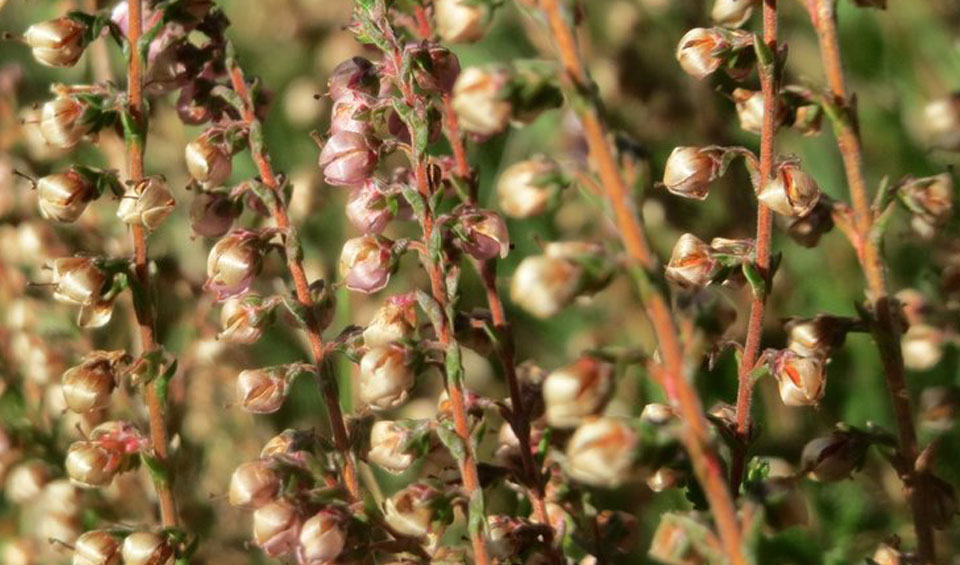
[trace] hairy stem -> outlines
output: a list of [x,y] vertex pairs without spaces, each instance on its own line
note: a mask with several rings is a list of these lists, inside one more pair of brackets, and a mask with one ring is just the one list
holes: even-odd
[[900,345],[900,331],[892,308],[897,304],[888,294],[883,262],[878,240],[872,234],[875,218],[863,171],[862,143],[856,125],[855,109],[849,95],[844,74],[838,37],[834,0],[806,0],[806,5],[818,37],[823,65],[833,100],[846,114],[845,119],[835,123],[835,131],[849,187],[854,218],[854,236],[851,240],[868,284],[867,296],[874,318],[871,331],[879,349],[887,386],[893,405],[898,430],[899,454],[904,461],[900,471],[906,486],[905,491],[912,511],[917,541],[917,554],[922,563],[935,563],[936,557],[933,527],[925,511],[926,497],[915,467],[919,449],[905,378],[905,373]]
[[[138,134],[129,135],[127,140],[128,172],[131,179],[136,182],[144,178],[144,149],[146,122],[144,114],[143,83],[143,63],[138,45],[142,29],[142,8],[140,0],[128,0],[129,20],[128,40],[130,48],[128,67],[128,109],[138,129]],[[171,484],[172,476],[168,467],[168,442],[165,417],[165,409],[153,384],[149,384],[144,387],[145,401],[148,411],[152,448],[159,465],[167,470],[166,479],[154,481],[159,502],[162,524],[166,527],[175,527],[178,522],[176,507]],[[141,347],[143,354],[157,349],[153,308],[150,293],[149,261],[146,234],[143,225],[134,224],[131,229],[134,249],[135,272],[145,299],[134,309],[139,327]]]
[[648,279],[647,273],[659,269],[659,261],[650,249],[627,185],[619,171],[588,75],[578,51],[574,34],[557,0],[540,0],[540,5],[545,14],[567,77],[571,81],[575,96],[593,98],[579,101],[573,105],[581,120],[593,163],[614,213],[623,244],[635,266],[634,270],[647,313],[656,334],[663,362],[660,379],[671,402],[679,409],[684,425],[681,439],[690,457],[696,475],[710,504],[725,551],[734,565],[747,564],[741,542],[741,532],[733,499],[729,490],[721,462],[711,444],[700,398],[687,378],[682,347],[674,320],[665,298]]
[[[294,283],[297,298],[306,311],[306,331],[311,347],[314,362],[318,368],[317,378],[327,409],[336,447],[343,457],[343,481],[352,499],[359,500],[361,496],[356,462],[351,450],[346,424],[340,405],[338,389],[335,378],[324,370],[325,352],[321,329],[315,314],[313,298],[301,258],[296,253],[287,253],[287,265]],[[280,192],[281,186],[270,162],[265,145],[250,141],[251,155],[264,184],[278,195],[272,213],[277,227],[284,231],[293,230]],[[248,129],[261,127],[255,114],[253,102],[240,66],[233,65],[230,70],[230,77],[233,88],[244,103],[242,118]]]

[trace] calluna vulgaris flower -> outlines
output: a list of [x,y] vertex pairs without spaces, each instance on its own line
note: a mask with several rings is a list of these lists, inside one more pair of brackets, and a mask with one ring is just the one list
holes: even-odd
[[787,216],[803,216],[807,214],[815,207],[821,196],[819,187],[814,179],[800,168],[798,164],[791,162],[780,164],[774,176],[760,191],[757,196],[759,201],[775,212]]
[[74,550],[71,565],[121,565],[121,544],[119,540],[107,531],[101,530],[94,530],[83,533],[74,543]]
[[222,141],[218,141],[216,134],[206,133],[188,143],[185,148],[185,158],[188,171],[195,180],[207,186],[219,186],[228,180],[232,173],[232,159],[229,151]]
[[719,271],[720,265],[713,257],[713,250],[705,243],[690,233],[681,235],[673,249],[666,270],[666,277],[683,288],[702,288],[706,286],[712,281]]
[[369,348],[385,345],[411,337],[415,329],[416,318],[413,309],[412,297],[408,295],[401,295],[388,298],[377,311],[363,332],[364,344]]
[[509,123],[513,109],[509,100],[504,96],[503,92],[511,75],[506,68],[496,66],[494,67],[468,67],[461,72],[453,88],[453,107],[459,119],[460,126],[467,132],[483,136],[489,136],[503,131]]
[[253,515],[253,535],[255,543],[270,557],[277,557],[291,552],[296,548],[302,522],[302,517],[294,505],[283,499],[278,499],[270,502],[258,508]]
[[826,436],[815,439],[807,443],[803,449],[801,457],[801,467],[815,479],[824,482],[837,482],[848,478],[850,474],[861,467],[869,443],[856,432],[837,430]]
[[237,207],[227,194],[219,192],[199,192],[191,203],[189,214],[191,228],[194,234],[204,237],[220,237],[227,233],[231,228],[238,214]]
[[672,193],[689,199],[703,200],[708,196],[711,183],[718,177],[720,166],[720,157],[716,151],[694,147],[676,147],[669,156],[664,169],[663,184]]
[[351,290],[366,293],[373,293],[383,289],[387,284],[395,267],[392,255],[392,242],[386,238],[371,236],[363,236],[348,240],[343,246],[339,261],[339,270],[346,286]]
[[502,172],[497,182],[496,188],[500,209],[508,216],[515,218],[527,218],[543,213],[555,198],[557,194],[567,183],[563,181],[562,169],[552,158],[539,156],[512,164]]
[[34,58],[42,64],[53,67],[69,67],[75,65],[83,53],[87,30],[86,26],[68,16],[35,24],[29,27],[24,34],[24,42],[31,47]]
[[90,178],[74,169],[67,172],[48,175],[39,179],[36,186],[40,213],[43,218],[58,222],[71,223],[77,220],[84,211],[89,203],[98,196],[96,187]]
[[72,147],[81,141],[93,128],[93,124],[86,116],[88,109],[87,104],[70,95],[62,94],[44,104],[41,109],[40,130],[45,140],[52,146],[66,149]]
[[207,268],[208,281],[205,286],[215,292],[220,300],[245,292],[259,273],[262,266],[264,247],[262,236],[259,232],[241,229],[232,232],[218,241],[213,247],[208,255]]
[[575,480],[591,485],[612,488],[621,484],[629,478],[629,472],[635,459],[639,441],[636,433],[627,423],[611,418],[597,418],[585,422],[578,427],[568,442],[566,450],[567,461],[565,469],[569,476]]
[[174,560],[174,549],[163,537],[152,532],[138,531],[130,534],[124,539],[122,549],[123,565],[171,565]]
[[489,3],[483,0],[475,2],[467,0],[436,0],[433,5],[435,13],[437,32],[444,41],[455,43],[476,41],[483,37],[489,24],[492,9]]
[[548,424],[555,427],[568,428],[577,427],[585,417],[598,414],[603,408],[613,391],[613,376],[612,367],[607,363],[592,357],[582,357],[573,363],[552,371],[543,382],[543,393],[546,410],[546,417]]
[[264,414],[275,412],[281,408],[286,397],[287,389],[286,371],[282,368],[275,367],[267,369],[252,369],[243,371],[238,375],[236,387],[237,400],[244,409],[252,413]]
[[399,406],[406,400],[409,390],[413,388],[416,375],[412,353],[406,347],[397,345],[375,346],[366,352],[360,361],[360,377],[358,395],[362,402],[374,409],[387,409]]
[[139,181],[124,194],[117,209],[117,215],[124,223],[141,225],[150,230],[156,229],[172,212],[175,205],[175,201],[165,182],[155,176]]
[[81,413],[103,408],[108,405],[113,391],[117,384],[116,368],[126,354],[121,351],[95,351],[86,355],[82,363],[73,367],[63,374],[61,381],[64,399],[69,409],[75,412]]
[[764,117],[764,108],[763,93],[760,91],[754,91],[738,88],[733,91],[732,96],[735,103],[740,124],[741,129],[750,133],[761,134],[762,132]]
[[901,347],[905,366],[910,370],[923,371],[931,369],[939,363],[943,356],[944,331],[927,324],[915,324],[910,326],[901,338]]
[[348,518],[345,512],[335,507],[329,507],[319,511],[303,523],[299,536],[298,561],[306,565],[322,565],[333,562],[338,558],[345,548],[347,540],[347,533],[346,529]]
[[432,486],[421,483],[416,483],[399,491],[384,502],[384,510],[385,518],[392,527],[402,534],[418,538],[422,538],[434,533],[434,523],[446,502],[442,492]]
[[776,352],[771,360],[771,370],[778,383],[780,396],[786,406],[798,406],[817,405],[825,393],[826,373],[823,360],[818,357],[804,357],[789,349]]
[[274,499],[281,487],[281,479],[271,467],[269,460],[262,459],[244,463],[237,467],[231,477],[229,488],[229,501],[233,506],[252,508],[257,508],[264,505]]
[[715,0],[711,13],[711,18],[716,24],[732,28],[737,28],[743,25],[750,17],[758,0]]
[[698,79],[704,78],[719,69],[724,62],[721,53],[730,47],[721,32],[715,29],[707,28],[695,28],[687,32],[680,41],[676,53],[676,57],[684,71]]

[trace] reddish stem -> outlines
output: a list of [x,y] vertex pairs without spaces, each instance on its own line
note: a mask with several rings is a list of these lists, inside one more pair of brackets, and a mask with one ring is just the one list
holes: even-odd
[[[309,283],[301,259],[295,254],[287,254],[287,264],[293,280],[298,301],[303,305],[306,313],[306,331],[311,346],[314,362],[318,368],[317,378],[325,401],[336,447],[344,457],[343,479],[349,493],[354,500],[359,500],[361,496],[356,464],[350,448],[349,438],[343,414],[339,402],[339,395],[336,380],[328,374],[329,382],[322,381],[325,375],[323,368],[325,352],[320,325],[316,317]],[[291,225],[286,209],[281,201],[280,184],[271,166],[265,145],[250,143],[251,155],[263,183],[277,194],[277,201],[273,211],[273,218],[278,228],[285,231],[290,229]],[[234,89],[244,103],[242,118],[248,129],[258,122],[251,97],[241,69],[234,65],[230,70],[230,78]]]

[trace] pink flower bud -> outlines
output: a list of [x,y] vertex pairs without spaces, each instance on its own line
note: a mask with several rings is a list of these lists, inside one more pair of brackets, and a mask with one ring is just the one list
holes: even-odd
[[406,471],[414,461],[414,454],[403,451],[408,434],[408,430],[394,421],[384,420],[378,420],[372,425],[370,439],[370,450],[368,454],[368,460],[391,473],[397,474]]
[[368,350],[361,359],[360,368],[359,390],[358,395],[361,402],[376,410],[384,410],[398,407],[405,402],[408,392],[414,387],[416,374],[412,352],[408,348],[397,345],[376,346]]
[[218,192],[199,192],[192,202],[189,213],[191,228],[194,234],[203,237],[221,237],[230,230],[238,214],[237,207],[230,199],[228,195]]
[[164,538],[157,534],[145,531],[138,531],[130,534],[125,538],[122,547],[122,556],[124,565],[172,565],[174,561],[174,549]]
[[331,136],[322,149],[319,159],[319,165],[323,170],[326,183],[335,186],[355,186],[363,183],[373,172],[377,165],[378,157],[377,150],[367,136],[349,131],[341,131]]
[[598,414],[604,407],[613,391],[613,373],[611,365],[592,357],[582,357],[575,362],[550,373],[543,383],[543,395],[546,408],[546,419],[550,426],[562,428],[572,428],[578,426],[586,417]]
[[931,369],[939,363],[943,356],[943,344],[945,340],[944,332],[936,327],[926,324],[915,324],[910,326],[901,338],[901,347],[905,367],[914,371],[926,371]]
[[356,93],[374,95],[378,93],[379,87],[379,79],[376,74],[376,67],[370,60],[360,57],[354,57],[341,63],[334,68],[328,81],[328,92],[331,99],[336,100],[342,98],[349,93]]
[[273,500],[282,486],[280,478],[270,467],[267,460],[257,460],[241,464],[236,469],[231,477],[229,489],[229,500],[231,505],[246,508],[258,508]]
[[771,361],[771,370],[778,383],[780,396],[784,404],[788,406],[804,406],[817,405],[825,393],[826,377],[826,372],[822,359],[815,357],[804,357],[790,350],[781,350],[775,354]]
[[334,101],[331,113],[330,133],[334,135],[341,132],[353,132],[364,136],[368,135],[374,130],[368,114],[378,101],[375,97],[364,93],[353,91],[347,91]]
[[412,60],[414,77],[418,85],[425,90],[436,93],[449,93],[452,89],[455,82],[460,72],[460,65],[457,56],[448,49],[435,43],[427,44],[410,44],[404,49],[409,52]]
[[62,17],[29,26],[24,35],[24,40],[31,49],[35,59],[43,65],[54,67],[70,67],[76,64],[83,53],[85,44],[86,26],[69,17]]
[[83,533],[74,543],[74,550],[71,565],[121,565],[121,544],[115,537],[105,530],[93,530]]
[[543,213],[556,198],[560,190],[567,185],[560,167],[553,159],[541,156],[515,163],[505,169],[498,179],[496,187],[500,209],[508,216],[515,218],[528,218]]
[[85,117],[88,109],[87,104],[70,95],[60,95],[43,105],[41,110],[40,131],[47,143],[55,147],[65,149],[71,148],[81,141],[93,128],[93,123]]
[[208,255],[207,268],[208,280],[204,286],[208,289],[214,291],[220,300],[246,292],[261,269],[264,251],[264,243],[260,233],[241,229],[232,232],[218,241],[213,247]]
[[[741,129],[750,133],[761,134],[762,132],[764,117],[764,106],[763,93],[760,91],[754,91],[738,88],[733,91],[732,96],[735,103]],[[747,0],[739,0],[742,4]]]
[[800,168],[798,164],[791,162],[787,162],[780,165],[777,169],[775,175],[760,191],[757,196],[759,201],[778,214],[795,217],[802,217],[809,213],[817,204],[821,195],[819,187],[814,179]]
[[565,468],[566,473],[574,480],[594,486],[612,488],[619,486],[628,478],[639,442],[636,432],[628,425],[618,420],[607,418],[596,418],[585,422],[578,427],[569,441],[566,451],[567,460]]
[[686,233],[679,238],[672,251],[666,270],[666,278],[684,288],[702,289],[711,282],[720,270],[720,264],[713,258],[713,251],[709,246],[692,234]]
[[17,465],[11,469],[5,480],[4,489],[4,495],[14,504],[22,504],[32,501],[38,497],[49,480],[50,476],[49,469],[42,461],[32,460]]
[[503,92],[510,77],[509,71],[502,67],[483,68],[479,67],[468,67],[461,72],[453,88],[452,106],[459,119],[459,124],[464,131],[482,136],[489,136],[503,131],[509,123],[513,109],[510,101],[505,97]]
[[377,311],[372,319],[363,332],[364,343],[368,348],[385,345],[412,337],[415,328],[416,316],[408,295],[401,295],[389,298]]
[[96,188],[89,178],[74,170],[64,173],[54,174],[43,177],[38,181],[36,186],[40,213],[43,218],[57,222],[70,223],[76,221],[86,208],[88,204],[98,196]]
[[460,226],[465,233],[465,239],[461,240],[461,245],[464,251],[476,259],[482,261],[498,257],[505,258],[510,251],[510,242],[507,227],[502,217],[492,211],[468,209],[460,212]]
[[222,330],[218,338],[229,342],[249,344],[258,341],[269,320],[269,311],[263,300],[259,295],[249,293],[243,296],[229,298],[222,305],[220,318]]
[[68,408],[76,413],[82,413],[97,409],[105,408],[109,404],[112,393],[117,384],[117,378],[115,372],[117,366],[125,356],[125,352],[117,351],[94,351],[86,356],[81,364],[73,367],[64,373],[61,382],[64,399]]
[[324,565],[334,562],[344,550],[347,540],[347,528],[349,517],[341,510],[335,507],[329,507],[321,510],[303,523],[299,536],[298,563],[305,565]]
[[117,210],[117,215],[124,223],[141,225],[152,231],[158,227],[174,209],[175,201],[165,182],[160,177],[149,177],[138,182],[123,195]]
[[731,28],[738,28],[744,24],[750,17],[756,4],[756,0],[715,0],[711,13],[711,19],[718,25]]
[[217,134],[209,132],[205,133],[185,146],[185,157],[187,168],[192,178],[206,186],[220,186],[228,180],[232,173],[232,160],[230,152],[223,142],[217,142]]
[[296,507],[286,500],[280,499],[271,502],[257,509],[253,515],[253,535],[255,543],[270,557],[279,557],[293,551],[297,547],[301,526],[301,517]]
[[952,151],[960,149],[960,92],[954,92],[942,98],[928,103],[924,109],[924,127],[934,146]]
[[471,2],[467,0],[435,0],[433,5],[437,32],[445,42],[456,43],[461,43],[477,41],[486,33],[492,15],[490,6],[483,2]]
[[702,79],[718,70],[725,61],[721,54],[731,46],[726,40],[721,32],[712,28],[694,28],[687,32],[680,41],[676,53],[676,57],[684,71],[698,79]]
[[416,483],[399,491],[384,502],[384,518],[391,527],[402,534],[417,538],[423,538],[437,533],[434,524],[447,502],[441,492],[434,487],[421,483]]
[[703,200],[708,196],[711,183],[719,177],[720,163],[719,155],[715,151],[693,147],[677,147],[671,153],[665,165],[663,180],[664,186],[672,193],[682,197],[698,200]]
[[287,384],[286,373],[283,368],[276,367],[267,369],[256,369],[244,370],[238,375],[236,387],[237,398],[240,405],[249,412],[260,414],[273,413],[281,408],[285,399],[287,391]]
[[352,191],[346,206],[346,214],[349,221],[364,234],[379,234],[385,229],[388,223],[396,217],[396,212],[392,209],[389,197],[381,189],[378,182],[373,179],[369,179]]
[[347,240],[342,249],[339,261],[339,271],[347,288],[351,290],[368,294],[380,291],[386,286],[395,267],[395,263],[392,255],[392,241],[382,237],[369,235]]
[[840,430],[836,430],[828,436],[817,438],[807,443],[802,451],[801,464],[804,472],[808,473],[816,480],[823,482],[837,482],[849,478],[850,474],[861,467],[869,444],[859,433]]
[[86,257],[72,257],[54,260],[52,267],[55,299],[69,304],[90,305],[100,300],[103,294],[107,289],[109,281],[108,275],[99,267],[97,259]]

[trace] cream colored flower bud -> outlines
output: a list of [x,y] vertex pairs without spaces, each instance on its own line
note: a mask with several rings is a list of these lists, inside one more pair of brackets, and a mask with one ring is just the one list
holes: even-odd
[[611,418],[598,418],[585,422],[575,431],[566,448],[567,459],[565,470],[572,479],[594,486],[612,488],[617,487],[629,478],[629,472],[633,464],[638,443],[636,432],[627,424]]
[[666,270],[666,278],[684,288],[704,288],[710,283],[720,270],[720,264],[714,259],[712,250],[708,245],[692,234],[682,234],[673,248]]
[[916,324],[910,326],[901,338],[901,346],[904,364],[909,370],[922,371],[930,370],[938,364],[943,356],[944,332],[933,326],[925,324]]
[[[655,531],[647,554],[657,563],[692,565],[706,565],[710,561],[700,553],[698,544],[694,543],[692,534],[674,514],[661,515],[660,521]],[[710,527],[697,517],[691,516],[690,520],[704,528]]]
[[117,216],[123,223],[141,225],[152,231],[156,229],[172,212],[175,206],[175,201],[165,182],[160,177],[149,177],[138,182],[124,194],[117,209]]
[[371,347],[384,346],[396,341],[400,341],[411,337],[414,331],[415,315],[410,305],[398,300],[388,299],[377,311],[363,332],[364,345]]
[[102,294],[108,278],[106,273],[101,270],[94,259],[86,257],[73,257],[53,260],[52,268],[53,274],[52,278],[55,285],[54,298],[59,301],[72,304],[87,305],[96,302]]
[[720,161],[716,152],[696,147],[676,147],[671,153],[665,165],[663,179],[664,186],[672,193],[682,197],[698,200],[703,200],[709,195],[710,184],[719,176]]
[[197,181],[207,186],[220,186],[228,180],[232,172],[232,159],[230,154],[220,143],[216,143],[209,135],[205,134],[187,144],[185,148],[185,158],[189,174]]
[[802,217],[809,213],[816,205],[820,198],[821,192],[815,180],[801,169],[796,163],[787,162],[782,164],[778,167],[775,176],[761,190],[757,196],[759,201],[778,214],[791,217]]
[[268,318],[259,311],[263,303],[261,298],[253,293],[247,293],[246,295],[232,297],[224,302],[221,308],[220,319],[222,330],[217,338],[234,343],[251,344],[259,340],[262,335]]
[[83,139],[91,130],[93,126],[84,116],[88,108],[86,104],[69,95],[61,95],[43,105],[41,110],[40,131],[47,143],[55,147],[65,149],[73,147]]
[[331,507],[320,511],[304,522],[300,531],[298,552],[299,562],[305,565],[323,565],[334,562],[344,550],[347,541],[346,516],[338,509]]
[[711,19],[718,25],[731,28],[738,28],[744,24],[751,16],[757,0],[715,0],[711,13]]
[[541,156],[512,164],[502,172],[497,182],[496,188],[500,210],[508,216],[521,219],[538,215],[544,212],[565,184],[561,181],[563,174],[559,164],[551,158]]
[[669,467],[661,467],[647,478],[646,483],[649,488],[654,492],[662,492],[674,488],[683,484],[686,477],[684,473],[676,469]]
[[600,413],[613,392],[613,370],[610,364],[591,357],[584,357],[571,364],[560,368],[550,373],[543,383],[542,390],[545,404],[547,421],[550,426],[561,428],[573,428],[580,424],[586,417]]
[[123,565],[172,565],[174,561],[174,548],[161,536],[151,532],[140,531],[129,534],[124,540],[122,546]]
[[289,553],[296,547],[300,530],[301,520],[298,510],[289,502],[281,499],[269,503],[257,509],[253,515],[253,535],[255,543],[270,557],[277,557]]
[[482,2],[471,2],[467,0],[434,0],[433,4],[436,27],[436,31],[445,42],[454,43],[471,42],[476,41],[483,37],[489,24],[491,13],[490,7]]
[[239,465],[232,475],[229,488],[229,502],[236,507],[257,508],[266,504],[272,500],[280,490],[281,480],[270,467],[268,461],[262,460],[256,460]]
[[[764,117],[764,106],[763,93],[760,91],[754,91],[738,88],[733,91],[732,96],[735,103],[741,129],[750,133],[761,134],[762,132]],[[742,4],[747,0],[739,0]]]
[[849,478],[850,474],[861,467],[869,444],[859,434],[842,431],[835,431],[828,436],[817,438],[807,443],[803,449],[801,457],[801,468],[816,480],[823,482],[836,482]]
[[42,217],[49,220],[66,223],[71,223],[77,220],[92,200],[96,198],[97,192],[93,183],[83,175],[72,170],[65,173],[51,174],[39,179],[36,186],[39,210]]
[[432,533],[432,526],[437,514],[438,505],[441,501],[441,493],[434,488],[424,484],[413,484],[399,491],[384,502],[384,517],[388,524],[402,534],[422,539]]
[[74,551],[71,565],[121,565],[121,544],[115,537],[106,531],[100,530],[92,530],[81,535],[74,543]]
[[43,65],[54,67],[69,67],[75,65],[83,53],[87,27],[70,17],[62,17],[32,25],[26,31],[23,37],[26,44],[31,48],[34,58]]
[[67,406],[72,412],[83,413],[93,410],[104,408],[109,405],[111,395],[117,384],[114,365],[109,358],[95,355],[87,358],[80,364],[71,368],[63,374],[61,381],[63,396]]
[[264,246],[260,233],[248,230],[235,230],[219,240],[212,248],[208,256],[207,267],[208,280],[205,286],[216,293],[220,300],[246,292],[262,268]]
[[879,546],[871,558],[872,563],[876,565],[907,565],[910,563],[899,550],[885,543]]
[[108,486],[117,474],[122,456],[95,442],[85,441],[79,441],[72,443],[68,450],[65,462],[65,467],[68,475],[75,484],[85,487]]
[[414,454],[402,451],[403,445],[407,435],[407,430],[393,421],[385,420],[379,420],[374,423],[371,429],[370,442],[370,450],[368,454],[369,461],[392,473],[401,473],[407,470],[414,461]]
[[273,413],[281,408],[285,399],[287,391],[287,381],[282,371],[267,369],[251,369],[242,371],[238,376],[236,387],[237,398],[240,405],[249,412],[260,414]]
[[384,410],[397,407],[405,402],[409,391],[414,386],[416,374],[412,365],[411,355],[406,348],[398,346],[379,346],[369,349],[363,356],[360,363],[359,398],[366,405],[374,409]]
[[34,460],[21,463],[11,469],[5,480],[4,494],[13,504],[24,504],[38,497],[49,480],[49,468],[41,461]]
[[526,257],[517,267],[511,283],[511,297],[514,302],[533,315],[542,318],[547,318],[556,314],[575,299],[580,289],[584,270],[572,261],[544,255]]
[[665,425],[674,421],[677,419],[677,413],[671,406],[661,403],[649,403],[642,409],[640,417],[641,421],[652,425],[659,426]]
[[684,71],[697,79],[702,79],[719,69],[725,61],[717,53],[730,46],[722,35],[715,29],[701,28],[694,28],[687,32],[680,41],[676,53],[676,57]]
[[797,318],[788,320],[785,326],[787,334],[787,344],[789,349],[804,357],[818,357],[822,359],[827,359],[835,346],[839,345],[843,340],[849,327],[843,320],[829,315],[819,315],[812,318]]
[[924,109],[924,128],[929,136],[932,143],[938,147],[953,151],[960,149],[960,93],[955,92],[927,104]]
[[459,119],[459,123],[464,131],[483,136],[489,136],[503,131],[510,122],[512,111],[512,104],[502,96],[502,90],[509,77],[509,73],[504,69],[492,68],[468,67],[462,71],[454,85],[452,105]]
[[63,515],[55,513],[44,513],[35,524],[35,533],[39,539],[52,540],[66,544],[72,544],[79,536],[83,532],[80,524],[79,517]]
[[784,404],[788,406],[810,406],[819,404],[825,392],[826,378],[826,371],[823,361],[817,357],[804,357],[791,350],[782,350],[775,355],[771,362],[771,369],[778,383],[780,396]]

